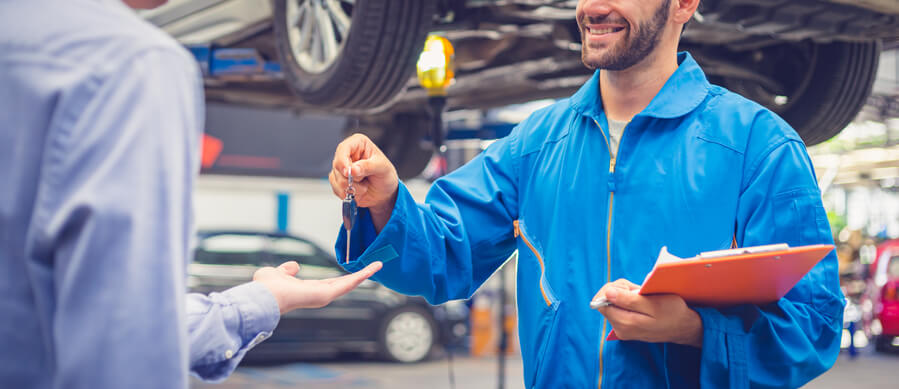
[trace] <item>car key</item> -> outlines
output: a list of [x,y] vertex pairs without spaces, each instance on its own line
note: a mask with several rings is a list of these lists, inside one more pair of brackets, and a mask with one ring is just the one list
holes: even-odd
[[350,252],[351,232],[352,228],[353,228],[357,213],[357,207],[355,197],[355,191],[353,185],[352,173],[348,173],[348,185],[345,198],[343,201],[342,208],[343,223],[347,232],[346,263],[349,263]]

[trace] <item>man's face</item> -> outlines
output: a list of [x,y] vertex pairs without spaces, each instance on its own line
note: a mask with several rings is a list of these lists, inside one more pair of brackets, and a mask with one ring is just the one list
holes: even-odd
[[582,62],[591,69],[622,70],[629,68],[642,60],[655,49],[668,22],[671,0],[580,0],[577,7],[576,16],[582,39]]

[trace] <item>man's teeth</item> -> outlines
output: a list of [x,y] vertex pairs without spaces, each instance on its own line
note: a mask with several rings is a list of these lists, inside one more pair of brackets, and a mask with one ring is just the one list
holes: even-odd
[[608,34],[613,32],[616,30],[613,28],[604,28],[600,29],[589,29],[589,32],[595,34]]

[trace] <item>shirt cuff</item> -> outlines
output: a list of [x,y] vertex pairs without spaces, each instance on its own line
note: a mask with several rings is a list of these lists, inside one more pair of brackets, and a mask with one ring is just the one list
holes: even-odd
[[735,315],[725,315],[720,310],[712,308],[693,308],[701,317],[703,324],[703,338],[701,364],[700,370],[701,382],[703,386],[713,383],[720,383],[727,382],[730,384],[721,387],[736,388],[749,388],[748,365],[748,336],[743,329],[743,325],[739,316]]
[[[262,284],[256,281],[236,286],[221,293],[237,308],[242,322],[238,335],[245,340],[256,337],[263,332],[271,333],[278,324],[280,317],[280,309],[274,295]],[[255,346],[253,343],[250,347]]]
[[211,356],[192,367],[192,373],[207,382],[220,382],[227,378],[237,366],[249,350],[271,336],[280,319],[280,311],[277,302],[271,292],[263,284],[256,282],[250,282],[228,289],[220,294],[230,306],[225,309],[236,309],[239,324],[236,335],[230,342],[235,342],[230,345],[224,344],[212,352]]

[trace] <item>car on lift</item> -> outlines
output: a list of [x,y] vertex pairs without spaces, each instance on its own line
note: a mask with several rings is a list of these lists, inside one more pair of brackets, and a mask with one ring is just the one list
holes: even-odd
[[[573,15],[577,0],[172,0],[169,5],[144,15],[184,43],[207,42],[219,47],[253,47],[262,58],[279,61],[283,80],[261,80],[255,77],[206,79],[207,98],[214,101],[304,109],[325,109],[359,116],[360,124],[344,130],[368,133],[398,167],[401,177],[415,176],[427,164],[432,150],[420,143],[429,127],[425,101],[428,95],[412,79],[415,62],[427,33],[437,31],[451,40],[456,50],[457,82],[449,90],[448,110],[483,109],[540,99],[565,97],[574,91],[592,74],[580,63],[580,35]],[[892,0],[706,0],[683,34],[681,49],[690,51],[706,72],[710,80],[762,104],[784,117],[810,146],[822,142],[840,132],[866,104],[876,76],[881,48],[899,46],[899,2]]]
[[[367,279],[359,287],[322,308],[316,309],[300,309],[284,314],[271,337],[248,352],[245,359],[249,361],[284,361],[292,358],[315,357],[343,352],[359,352],[380,355],[390,361],[412,363],[427,359],[438,344],[444,348],[455,346],[467,336],[468,309],[464,302],[453,301],[437,306],[431,306],[422,298],[402,295]],[[193,262],[188,267],[188,286],[191,292],[208,293],[219,292],[251,280],[255,271],[262,266],[275,266],[292,259],[300,264],[298,279],[323,279],[347,274],[337,264],[335,258],[308,240],[293,235],[252,231],[234,231],[218,230],[200,232]]]
[[874,340],[876,351],[886,351],[891,349],[899,350],[899,240],[891,240],[878,245],[875,260],[870,266],[869,273],[870,277],[869,284],[870,296],[874,304],[874,311],[878,325]]

